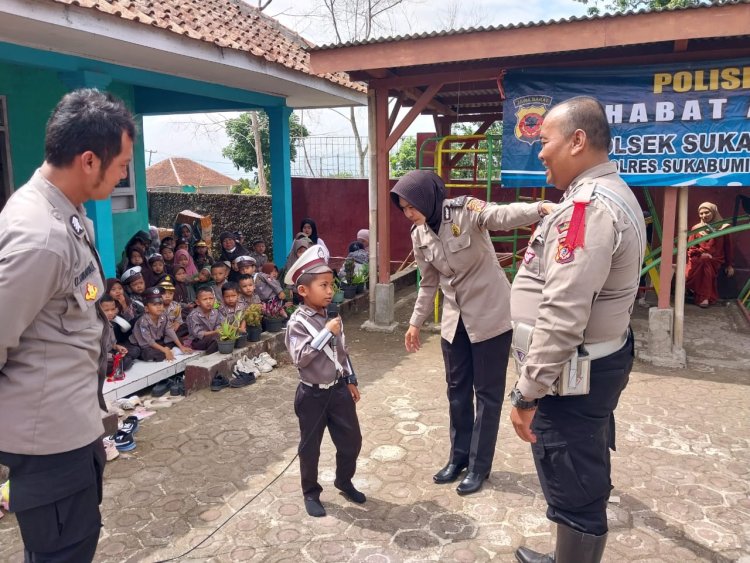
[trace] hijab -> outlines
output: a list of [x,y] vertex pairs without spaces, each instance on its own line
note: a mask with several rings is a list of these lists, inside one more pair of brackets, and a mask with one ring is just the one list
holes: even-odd
[[318,233],[316,224],[314,220],[310,218],[303,218],[300,224],[300,232],[302,232],[305,225],[308,224],[311,226],[312,231],[308,238],[312,241],[313,245],[318,243]]
[[396,184],[390,192],[391,198],[394,204],[401,209],[399,202],[399,196],[405,200],[426,217],[426,221],[429,227],[437,234],[441,223],[443,202],[446,196],[446,190],[443,180],[432,171],[422,170],[414,170],[404,175]]
[[[724,219],[719,212],[717,206],[713,203],[709,202],[705,202],[698,205],[698,210],[705,209],[709,210],[711,212],[712,216],[710,223],[714,223],[718,221],[722,221]],[[700,222],[692,227],[692,229],[695,229],[709,225],[701,220]],[[719,228],[724,228],[723,226]]]
[[285,265],[285,271],[288,272],[292,265],[296,262],[297,258],[297,253],[300,248],[309,248],[312,244],[311,240],[305,236],[297,238],[294,242],[291,250],[287,258]]
[[[189,301],[187,288],[185,282],[179,282],[173,275],[173,283],[175,290],[174,301],[181,303],[188,303]],[[175,266],[174,273],[176,274],[178,270],[183,269],[187,274],[187,268],[182,266]]]
[[174,263],[176,268],[179,263],[178,259],[182,256],[186,256],[188,259],[188,263],[185,268],[188,279],[191,279],[197,275],[198,271],[192,258],[187,250],[183,249],[175,250],[174,257]]

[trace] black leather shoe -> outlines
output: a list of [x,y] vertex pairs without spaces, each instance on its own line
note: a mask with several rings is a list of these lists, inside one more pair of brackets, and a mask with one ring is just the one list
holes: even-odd
[[437,484],[453,483],[459,476],[462,471],[467,468],[467,464],[459,464],[449,463],[433,476],[433,481]]
[[516,550],[515,554],[516,560],[520,563],[554,563],[555,559],[553,554],[542,554],[522,546]]
[[467,495],[476,492],[481,488],[483,481],[489,477],[489,474],[481,474],[472,472],[468,472],[456,489],[459,495]]

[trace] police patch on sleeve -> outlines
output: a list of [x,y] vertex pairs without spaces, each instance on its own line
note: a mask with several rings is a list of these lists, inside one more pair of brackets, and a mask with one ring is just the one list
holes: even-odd
[[80,236],[84,233],[84,228],[79,217],[76,215],[72,215],[69,220],[72,228],[76,235]]
[[575,257],[574,250],[567,245],[562,243],[561,242],[558,246],[557,252],[555,257],[555,261],[561,264],[566,264],[574,261]]
[[464,206],[469,210],[478,213],[482,211],[486,207],[487,203],[484,201],[476,199],[472,199]]

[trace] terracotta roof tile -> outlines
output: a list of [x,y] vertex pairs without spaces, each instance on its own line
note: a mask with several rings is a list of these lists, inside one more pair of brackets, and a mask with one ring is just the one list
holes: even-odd
[[342,86],[365,92],[364,84],[350,81],[346,73],[315,74],[311,71],[309,63],[310,56],[306,49],[314,45],[257,9],[239,0],[46,0],[52,2],[95,10],[111,16],[155,27],[196,40],[211,43],[223,48],[246,52],[270,62],[310,75],[320,77]]
[[205,186],[234,186],[237,181],[201,164],[186,158],[168,158],[151,166],[146,169],[146,182],[147,188],[160,187],[171,187],[191,185],[199,189]]

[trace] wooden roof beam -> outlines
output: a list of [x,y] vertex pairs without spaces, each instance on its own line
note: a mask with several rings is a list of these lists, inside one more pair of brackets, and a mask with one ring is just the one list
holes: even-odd
[[386,142],[386,152],[389,152],[414,120],[426,107],[443,85],[439,83],[430,85],[420,97],[404,118],[398,123],[388,136]]
[[744,3],[677,10],[667,13],[653,12],[602,17],[595,19],[505,28],[491,31],[477,31],[422,38],[394,40],[311,51],[310,65],[315,73],[406,67],[411,66],[549,53],[631,45],[648,44],[657,42],[719,37],[745,36],[750,28],[750,6]]

